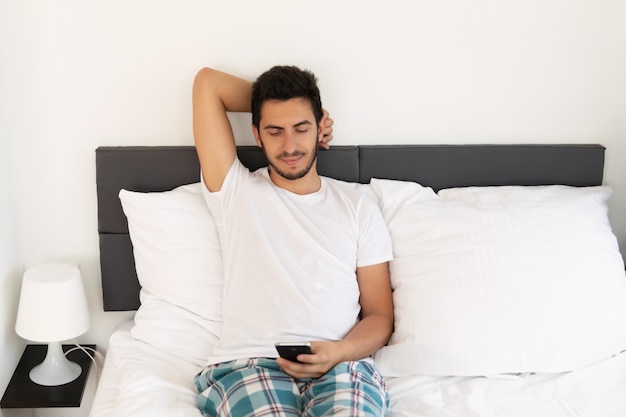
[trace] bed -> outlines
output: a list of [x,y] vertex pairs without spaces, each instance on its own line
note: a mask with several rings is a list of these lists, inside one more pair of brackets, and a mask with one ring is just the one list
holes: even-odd
[[[606,215],[611,189],[602,185],[605,148],[599,145],[432,145],[336,146],[319,154],[318,172],[343,181],[378,202],[391,232],[395,259],[390,265],[397,324],[390,343],[373,356],[391,390],[390,417],[543,417],[623,417],[626,413],[626,284],[623,261]],[[199,416],[192,378],[204,364],[203,357],[220,335],[221,283],[220,252],[210,214],[203,203],[199,182],[199,166],[194,147],[101,147],[96,150],[99,240],[104,310],[109,311],[137,310],[134,321],[121,324],[111,336],[105,363],[90,416]],[[258,147],[238,147],[238,156],[250,170],[267,165]]]

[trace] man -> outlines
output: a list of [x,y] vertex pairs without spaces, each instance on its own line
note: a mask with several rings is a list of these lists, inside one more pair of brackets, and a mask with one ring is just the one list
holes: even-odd
[[[368,356],[387,343],[393,328],[393,307],[388,268],[392,255],[389,235],[377,206],[340,181],[319,176],[316,168],[318,147],[327,148],[332,135],[332,122],[323,111],[316,80],[312,73],[293,67],[273,67],[253,83],[206,67],[196,75],[193,88],[193,118],[195,142],[201,165],[206,201],[217,225],[223,251],[225,275],[224,289],[223,332],[208,361],[209,365],[195,379],[200,392],[198,404],[202,414],[241,417],[250,415],[309,416],[334,415],[384,415],[387,404],[385,385]],[[251,173],[237,160],[235,140],[226,112],[251,112],[254,137],[269,161],[269,167]],[[299,354],[296,362],[277,357],[274,342],[311,342],[313,354]]]

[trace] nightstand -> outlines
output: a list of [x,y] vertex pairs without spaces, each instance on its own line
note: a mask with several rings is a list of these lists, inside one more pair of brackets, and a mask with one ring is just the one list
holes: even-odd
[[[92,360],[81,350],[74,350],[67,355],[68,359],[77,363],[82,367],[82,373],[78,378],[70,383],[58,386],[41,386],[31,381],[28,375],[31,369],[45,358],[48,345],[27,345],[25,350],[8,385],[0,404],[3,411],[8,416],[12,415],[8,409],[33,409],[32,416],[87,416],[95,390],[95,377],[91,376]],[[73,345],[63,345],[63,350],[67,351],[76,346]],[[82,345],[94,349],[96,345]]]

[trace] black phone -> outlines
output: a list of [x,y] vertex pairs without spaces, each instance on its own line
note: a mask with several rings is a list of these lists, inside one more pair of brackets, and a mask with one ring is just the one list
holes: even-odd
[[293,362],[299,362],[296,357],[300,354],[312,354],[313,352],[310,342],[278,342],[274,344],[280,357],[284,358]]

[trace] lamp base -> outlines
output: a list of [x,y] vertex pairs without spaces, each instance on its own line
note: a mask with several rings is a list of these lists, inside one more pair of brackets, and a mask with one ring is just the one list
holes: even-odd
[[73,381],[81,375],[82,370],[81,366],[76,363],[69,361],[65,356],[60,342],[52,342],[48,344],[47,355],[42,363],[36,366],[30,371],[29,376],[34,383],[45,386],[54,386],[66,384]]

